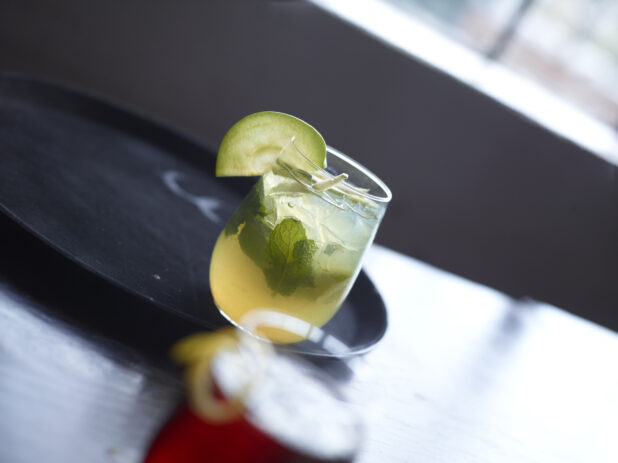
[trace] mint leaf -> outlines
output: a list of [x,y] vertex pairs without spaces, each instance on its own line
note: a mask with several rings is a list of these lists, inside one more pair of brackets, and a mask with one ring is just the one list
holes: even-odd
[[341,245],[334,243],[329,243],[326,247],[324,251],[325,254],[330,256],[331,255],[335,252],[343,250],[343,248]]
[[256,219],[247,220],[238,235],[239,244],[244,253],[253,260],[257,266],[263,269],[268,265],[268,259],[266,253],[266,243],[271,230],[262,220]]
[[268,266],[263,270],[269,286],[273,291],[286,296],[291,294],[299,287],[314,287],[312,267],[312,259],[318,247],[314,240],[307,239],[305,228],[299,220],[292,218],[286,218],[277,225],[272,232],[266,244],[265,252],[269,261]]
[[224,231],[226,236],[234,235],[238,232],[241,225],[251,219],[252,219],[258,215],[264,216],[266,211],[261,202],[261,198],[263,197],[263,185],[261,177],[254,187],[250,191],[236,210],[225,226]]

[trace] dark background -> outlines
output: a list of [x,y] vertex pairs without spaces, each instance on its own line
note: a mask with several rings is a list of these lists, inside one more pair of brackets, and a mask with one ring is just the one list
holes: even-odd
[[73,85],[133,108],[214,147],[229,127],[246,113],[269,109],[292,113],[316,126],[328,142],[372,168],[393,190],[394,198],[376,242],[513,295],[546,301],[618,330],[618,195],[616,167],[558,137],[472,89],[391,48],[312,5],[301,1],[192,1],[134,0],[123,2],[66,0],[58,2],[0,0],[0,68]]

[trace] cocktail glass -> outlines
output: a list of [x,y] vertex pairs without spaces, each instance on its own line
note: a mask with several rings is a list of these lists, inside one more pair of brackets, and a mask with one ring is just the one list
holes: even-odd
[[[361,269],[362,257],[372,242],[392,195],[387,186],[369,170],[333,148],[327,147],[328,169],[322,169],[299,151],[292,139],[283,149],[270,170],[261,176],[221,232],[213,251],[210,270],[210,285],[214,300],[221,313],[237,326],[246,327],[243,321],[256,312],[278,313],[304,322],[309,326],[321,327],[331,319],[344,301]],[[296,342],[303,337],[282,327],[261,325],[252,334],[280,343]]]

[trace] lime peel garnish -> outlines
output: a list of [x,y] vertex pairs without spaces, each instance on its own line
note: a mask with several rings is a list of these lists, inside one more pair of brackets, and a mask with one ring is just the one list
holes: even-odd
[[246,400],[254,381],[249,381],[237,390],[234,396],[220,399],[215,396],[215,384],[211,368],[214,359],[221,351],[238,349],[240,345],[247,346],[249,341],[247,335],[239,335],[238,331],[230,327],[211,333],[201,333],[190,336],[178,342],[171,350],[171,358],[178,363],[186,364],[185,375],[185,381],[188,391],[188,402],[193,412],[207,422],[223,423],[235,420],[244,413]]
[[337,176],[330,179],[315,182],[312,186],[314,190],[323,191],[334,187],[340,183],[348,179],[348,174],[342,173]]

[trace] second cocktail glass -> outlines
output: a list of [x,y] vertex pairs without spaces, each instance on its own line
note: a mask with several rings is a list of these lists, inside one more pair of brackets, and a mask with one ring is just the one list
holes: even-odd
[[299,320],[309,326],[321,327],[333,317],[349,292],[361,268],[362,257],[374,238],[391,196],[389,188],[370,171],[338,151],[328,147],[328,169],[322,169],[300,152],[292,140],[283,149],[271,169],[262,175],[230,219],[216,242],[211,261],[210,284],[214,300],[220,311],[233,323],[273,342],[295,342],[309,334],[272,325],[246,322],[255,313],[282,314],[283,319]]

